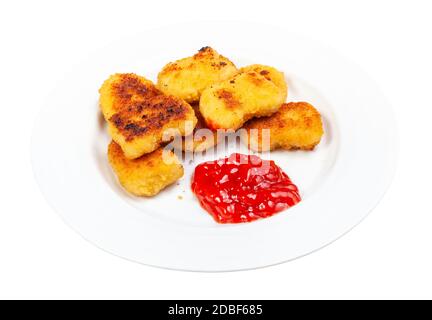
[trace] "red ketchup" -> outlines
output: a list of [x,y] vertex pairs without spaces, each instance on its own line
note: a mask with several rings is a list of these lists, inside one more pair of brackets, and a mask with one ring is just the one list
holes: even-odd
[[192,181],[192,189],[204,209],[209,212],[218,223],[239,223],[248,222],[271,216],[296,204],[301,201],[298,189],[291,181],[289,177],[272,161],[262,159],[254,155],[244,155],[236,153],[227,158],[203,163],[197,166]]

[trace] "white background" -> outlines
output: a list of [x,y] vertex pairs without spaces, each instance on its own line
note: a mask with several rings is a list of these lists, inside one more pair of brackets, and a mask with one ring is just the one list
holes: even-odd
[[[224,1],[44,1],[2,1],[0,5],[0,132],[2,139],[0,162],[0,298],[154,298],[211,299],[370,298],[432,298],[432,170],[431,135],[432,119],[432,8],[429,1]],[[33,178],[30,160],[30,139],[35,116],[57,81],[91,52],[128,33],[177,22],[203,20],[226,20],[264,22],[284,26],[293,32],[320,40],[356,62],[374,78],[394,107],[399,123],[401,149],[398,170],[394,183],[381,203],[364,222],[340,240],[316,253],[286,264],[253,271],[218,274],[189,273],[161,270],[129,262],[108,254],[89,244],[65,225],[44,200]]]

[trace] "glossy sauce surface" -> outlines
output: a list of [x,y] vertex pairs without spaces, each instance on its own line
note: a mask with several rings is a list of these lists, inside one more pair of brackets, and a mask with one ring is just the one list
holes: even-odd
[[201,164],[196,167],[192,182],[192,189],[204,209],[209,212],[218,223],[237,223],[248,222],[267,217],[297,204],[301,199],[298,188],[274,161],[264,160],[254,155],[245,155],[236,153],[227,158]]

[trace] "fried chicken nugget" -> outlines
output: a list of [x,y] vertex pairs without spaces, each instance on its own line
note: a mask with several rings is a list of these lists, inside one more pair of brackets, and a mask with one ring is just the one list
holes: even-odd
[[[248,143],[250,149],[257,151],[267,151],[280,148],[290,150],[300,149],[303,150],[313,150],[315,146],[319,143],[324,132],[321,117],[319,113],[311,104],[304,102],[290,102],[282,105],[279,111],[272,116],[258,119],[253,119],[246,123],[244,127],[247,131],[247,135],[243,141]],[[269,129],[270,137],[270,144],[266,146],[263,143],[263,129]],[[251,129],[259,129],[253,131]]]
[[189,104],[177,97],[166,95],[156,88],[152,82],[140,76],[133,74],[115,74],[106,80],[100,89],[100,106],[103,114],[108,123],[108,130],[113,140],[121,146],[126,158],[134,159],[155,150],[163,143],[164,135],[167,131],[175,130],[181,135],[188,135],[192,133],[197,121],[192,108]]
[[183,99],[189,103],[198,101],[203,90],[213,84],[231,78],[237,71],[235,65],[228,59],[220,54],[210,47],[203,47],[194,56],[181,59],[168,64],[162,69],[158,75],[157,85],[160,90],[167,94],[173,95]]
[[239,73],[232,78],[217,84],[215,84],[203,91],[200,101],[200,111],[208,126],[213,129],[231,129],[235,130],[241,127],[245,122],[254,117],[269,116],[278,111],[280,106],[285,100],[286,92],[267,79],[262,75],[254,71]]
[[145,196],[149,197],[157,194],[162,190],[175,182],[183,176],[184,172],[183,166],[180,164],[179,160],[173,152],[164,152],[162,147],[153,152],[144,155],[137,159],[131,160],[126,158],[120,146],[113,141],[109,144],[108,151],[108,156],[109,162],[119,181],[126,191],[137,196]]
[[284,92],[285,95],[283,101],[285,101],[287,97],[288,91],[288,87],[283,72],[280,71],[273,67],[259,64],[254,64],[249,66],[243,67],[238,71],[241,72],[246,72],[253,71],[258,73],[263,76],[268,80],[271,81]]

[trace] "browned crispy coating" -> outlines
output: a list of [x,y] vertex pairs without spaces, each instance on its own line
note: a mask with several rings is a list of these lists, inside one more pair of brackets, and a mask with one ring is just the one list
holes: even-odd
[[173,152],[165,151],[165,155],[162,147],[151,153],[146,154],[139,158],[131,160],[126,158],[120,146],[112,141],[108,147],[108,160],[120,183],[129,193],[139,196],[153,196],[157,194],[162,190],[175,182],[183,176],[184,172],[183,168],[175,154]]
[[248,71],[239,73],[227,80],[214,84],[203,91],[200,101],[200,111],[207,125],[213,129],[229,129],[236,130],[243,126],[246,121],[255,117],[269,116],[278,111],[286,96],[286,89],[277,86],[274,82],[269,80],[264,76],[254,71]]
[[[271,116],[257,119],[253,119],[247,122],[244,127],[247,131],[247,137],[244,137],[250,148],[256,151],[266,151],[280,148],[290,150],[294,149],[309,150],[313,150],[315,146],[319,143],[324,132],[321,117],[319,113],[311,104],[304,102],[290,102],[282,105],[278,112]],[[270,145],[263,145],[263,129],[269,129],[270,137]]]
[[285,101],[287,97],[288,91],[288,87],[283,72],[280,71],[273,67],[259,64],[255,64],[244,67],[243,67],[238,71],[241,72],[248,72],[253,71],[263,76],[268,80],[272,82],[278,87],[281,89],[284,94],[283,102],[284,101]]
[[158,80],[157,84],[158,88],[164,92],[181,98],[190,103],[199,101],[202,91],[209,86],[215,83],[228,79],[237,73],[237,69],[231,61],[210,47],[202,47],[195,55],[169,63],[164,67],[158,75]]
[[108,129],[114,141],[118,143],[123,150],[126,157],[132,159],[137,158],[144,154],[154,151],[163,143],[163,134],[169,130],[176,129],[180,135],[186,135],[191,133],[197,121],[190,105],[177,97],[166,95],[156,88],[152,82],[140,76],[133,74],[115,74],[105,81],[100,90],[100,104],[103,115],[108,122]]

